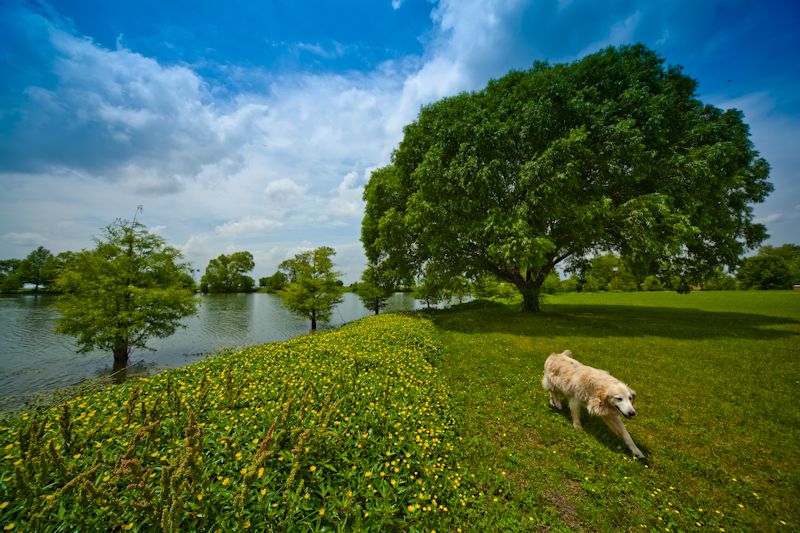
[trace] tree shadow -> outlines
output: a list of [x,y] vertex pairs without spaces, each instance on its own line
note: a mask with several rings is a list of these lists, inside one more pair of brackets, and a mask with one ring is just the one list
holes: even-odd
[[506,305],[485,301],[475,301],[431,314],[438,326],[445,330],[467,333],[494,333],[533,336],[633,337],[650,336],[686,340],[725,338],[741,338],[757,340],[783,339],[800,336],[797,332],[786,330],[785,326],[799,326],[800,321],[790,318],[750,313],[710,311],[691,308],[632,306],[605,304],[583,305],[562,304],[548,305],[546,310],[537,314],[528,314]]

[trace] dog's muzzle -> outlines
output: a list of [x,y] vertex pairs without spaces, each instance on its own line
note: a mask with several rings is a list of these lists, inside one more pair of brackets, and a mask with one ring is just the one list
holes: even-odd
[[629,419],[635,416],[636,414],[635,410],[633,410],[629,413],[626,412],[615,406],[620,413],[626,418]]

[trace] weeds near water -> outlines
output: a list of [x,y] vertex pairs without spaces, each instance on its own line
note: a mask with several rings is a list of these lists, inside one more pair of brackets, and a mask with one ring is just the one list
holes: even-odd
[[316,529],[334,525],[348,529],[372,530],[425,528],[448,520],[448,511],[471,497],[461,487],[462,474],[451,459],[453,426],[448,397],[438,372],[428,360],[440,351],[431,323],[408,316],[394,315],[371,318],[328,333],[215,357],[184,368],[72,398],[49,408],[0,421],[0,527],[10,529],[151,530],[271,530]]

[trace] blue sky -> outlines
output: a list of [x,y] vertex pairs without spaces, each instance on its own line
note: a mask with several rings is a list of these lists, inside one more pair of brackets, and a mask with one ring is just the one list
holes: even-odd
[[720,107],[743,110],[756,147],[771,164],[775,193],[754,211],[771,233],[770,244],[800,243],[800,22],[800,4],[793,0],[776,1],[466,0],[230,1],[113,2],[98,0],[42,2],[0,0],[0,258],[23,257],[39,244],[57,252],[89,247],[101,228],[118,217],[131,218],[140,204],[145,208],[141,220],[179,248],[201,271],[218,254],[248,249],[256,258],[256,277],[272,274],[280,261],[301,250],[325,244],[337,248],[337,264],[347,282],[357,280],[365,260],[359,239],[363,188],[372,170],[385,164],[421,105],[462,91],[478,89],[511,69],[525,69],[537,60],[572,61],[606,46],[642,42],[699,81],[699,98]]

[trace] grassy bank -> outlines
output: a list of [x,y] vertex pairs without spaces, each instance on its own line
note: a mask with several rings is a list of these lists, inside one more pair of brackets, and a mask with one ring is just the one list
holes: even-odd
[[[541,316],[524,316],[514,307],[479,302],[434,316],[445,346],[441,367],[453,397],[463,441],[460,460],[484,498],[463,517],[465,526],[474,531],[564,529],[608,531],[639,530],[797,530],[800,487],[800,411],[797,407],[800,379],[800,294],[785,292],[707,292],[683,296],[671,293],[632,293],[570,294],[550,298]],[[566,413],[550,409],[540,383],[543,363],[548,354],[570,348],[581,362],[607,369],[637,391],[637,418],[625,422],[647,461],[634,461],[623,444],[600,421],[584,419],[585,431],[574,430]]]
[[[800,388],[800,294],[781,292],[722,292],[679,295],[668,293],[569,294],[550,298],[542,315],[523,315],[514,307],[480,301],[430,314],[432,320],[403,315],[372,316],[334,331],[224,355],[187,367],[80,397],[0,422],[0,527],[27,530],[235,530],[514,531],[581,530],[591,531],[800,530],[800,412],[793,401]],[[540,383],[546,355],[568,348],[586,364],[605,368],[637,390],[637,417],[625,423],[647,459],[638,462],[601,422],[584,417],[584,431],[574,430],[565,412],[552,411]]]
[[366,319],[328,333],[253,348],[76,398],[54,408],[29,413],[0,422],[0,524],[7,529],[38,530],[221,530],[355,530],[430,529],[468,501],[451,456],[455,443],[448,396],[439,374],[429,361],[440,354],[431,322],[398,314]]

